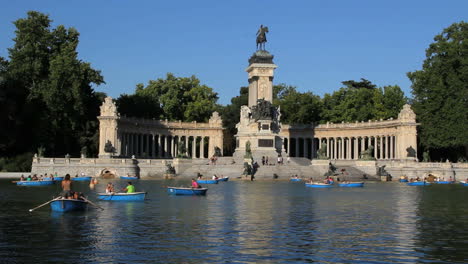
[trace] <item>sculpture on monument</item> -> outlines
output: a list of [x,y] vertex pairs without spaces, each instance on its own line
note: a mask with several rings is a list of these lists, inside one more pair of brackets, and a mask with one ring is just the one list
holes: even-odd
[[324,160],[328,159],[328,157],[326,151],[327,145],[324,141],[321,145],[320,149],[317,152],[317,159]]
[[263,25],[260,25],[260,27],[258,30],[256,36],[257,34],[256,42],[257,46],[257,50],[265,50],[265,43],[267,42],[266,33],[268,33],[269,32],[268,27],[263,27]]
[[407,157],[417,158],[416,157],[416,150],[411,146],[406,149],[407,153]]
[[115,149],[110,141],[111,140],[107,140],[106,144],[105,142],[104,151],[107,153],[114,153],[115,151]]
[[165,174],[173,175],[176,174],[175,168],[169,163],[167,163],[166,166],[166,170]]
[[245,152],[244,159],[248,159],[252,160],[253,159],[251,149],[251,145],[250,141],[247,141],[246,144],[245,148]]
[[212,156],[216,157],[220,157],[222,156],[221,149],[217,146],[215,146],[214,149],[214,155]]
[[263,99],[258,99],[257,101],[257,105],[253,106],[252,107],[252,117],[255,121],[260,120],[271,120],[273,117],[276,109],[270,102]]
[[374,156],[373,158],[374,147],[371,145],[365,150],[360,152],[360,159],[362,160],[366,160],[370,161],[371,160],[375,160]]
[[377,172],[377,176],[384,176],[388,177],[392,175],[385,170],[386,165],[384,165],[379,167]]

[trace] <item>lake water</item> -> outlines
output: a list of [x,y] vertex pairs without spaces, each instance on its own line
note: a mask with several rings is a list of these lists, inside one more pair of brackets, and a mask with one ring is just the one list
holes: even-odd
[[[233,181],[204,186],[209,188],[207,196],[194,197],[172,196],[167,194],[165,186],[189,185],[189,180],[172,181],[144,180],[136,181],[137,190],[148,191],[148,200],[141,202],[108,202],[96,200],[96,190],[91,191],[86,183],[74,183],[76,189],[87,193],[89,199],[104,207],[103,211],[91,208],[87,211],[63,214],[52,213],[49,205],[30,213],[29,209],[49,200],[60,191],[59,185],[42,187],[18,187],[9,180],[0,180],[0,262],[5,263],[45,262],[50,263],[306,263],[314,262],[327,263],[468,263],[468,203],[459,201],[468,201],[468,187],[457,185],[444,185],[420,187],[412,187],[397,183],[368,183],[362,188],[346,188],[318,189],[305,187],[303,183],[295,183],[283,181]],[[106,181],[102,181],[95,187],[99,192],[104,189]],[[117,186],[125,187],[125,181],[113,180]]]

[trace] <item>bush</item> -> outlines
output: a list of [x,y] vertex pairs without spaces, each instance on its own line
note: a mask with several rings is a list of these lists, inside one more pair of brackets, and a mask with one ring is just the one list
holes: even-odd
[[29,172],[31,171],[32,159],[34,154],[29,152],[28,153],[24,153],[13,157],[6,157],[0,158],[0,171],[5,172]]

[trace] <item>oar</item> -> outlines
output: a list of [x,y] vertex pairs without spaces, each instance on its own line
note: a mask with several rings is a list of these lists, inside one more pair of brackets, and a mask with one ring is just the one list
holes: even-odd
[[31,212],[50,203],[53,201],[60,199],[62,197],[59,197],[55,198],[49,201],[34,208],[30,209],[29,208],[29,212]]
[[98,208],[102,210],[103,210],[105,209],[101,207],[92,202],[84,197],[82,197],[83,200]]

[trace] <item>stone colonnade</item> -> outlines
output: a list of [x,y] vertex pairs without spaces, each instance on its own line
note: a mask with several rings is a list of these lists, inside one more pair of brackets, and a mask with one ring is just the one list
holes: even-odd
[[199,135],[189,136],[181,134],[170,134],[162,132],[150,133],[121,132],[118,136],[118,143],[121,147],[120,156],[127,157],[131,157],[133,154],[135,157],[146,158],[172,158],[176,157],[179,151],[179,142],[182,142],[186,149],[185,154],[193,158],[207,158],[211,155],[210,148],[213,139],[208,136]]
[[326,148],[325,154],[329,159],[346,160],[356,160],[360,158],[360,153],[368,149],[371,145],[373,149],[372,157],[380,160],[401,159],[411,156],[410,151],[415,158],[417,146],[416,117],[409,105],[405,105],[401,111],[397,119],[374,121],[336,124],[330,123],[315,126],[293,125],[283,125],[281,135],[283,139],[284,148],[287,154],[292,157],[302,157],[313,159],[317,157],[318,150],[322,148]]
[[208,123],[186,122],[178,121],[174,122],[150,119],[143,119],[120,117],[112,98],[107,97],[101,107],[101,114],[98,118],[100,122],[100,134],[99,157],[125,157],[146,158],[175,158],[179,152],[179,147],[185,147],[185,154],[190,157],[195,158],[207,158],[213,156],[215,147],[218,147],[222,152],[223,144],[223,135],[222,120],[217,112],[213,113]]

